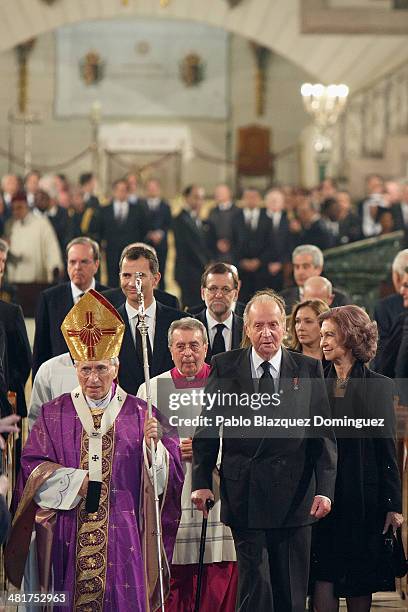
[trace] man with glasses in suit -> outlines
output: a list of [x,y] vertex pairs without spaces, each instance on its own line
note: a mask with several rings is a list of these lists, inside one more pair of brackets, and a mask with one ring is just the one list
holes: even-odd
[[209,344],[205,362],[210,363],[212,356],[229,350],[239,348],[242,336],[243,322],[242,318],[236,315],[232,308],[238,297],[238,277],[234,269],[230,265],[220,262],[211,265],[206,268],[201,280],[201,296],[205,303],[206,308],[194,316],[205,325],[209,338]]

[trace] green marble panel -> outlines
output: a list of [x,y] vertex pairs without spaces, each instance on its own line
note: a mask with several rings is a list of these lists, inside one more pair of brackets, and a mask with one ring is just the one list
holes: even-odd
[[336,287],[345,289],[350,293],[355,303],[366,308],[368,312],[372,315],[375,303],[379,298],[379,288],[381,281],[385,281],[389,278],[393,259],[402,248],[404,234],[401,230],[381,237],[370,238],[324,251],[325,262],[323,274],[327,276]]

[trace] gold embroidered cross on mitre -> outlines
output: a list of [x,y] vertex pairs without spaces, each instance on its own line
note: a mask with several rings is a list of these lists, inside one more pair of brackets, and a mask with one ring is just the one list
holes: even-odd
[[109,301],[96,291],[91,289],[75,304],[65,318],[61,326],[62,332],[72,358],[76,361],[98,361],[115,357],[119,355],[125,327],[124,323],[119,314]]

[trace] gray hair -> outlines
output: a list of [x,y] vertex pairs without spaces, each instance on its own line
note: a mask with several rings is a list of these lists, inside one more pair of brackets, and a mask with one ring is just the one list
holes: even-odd
[[248,322],[249,314],[252,305],[259,303],[272,303],[276,304],[281,312],[283,320],[286,320],[285,304],[284,300],[280,295],[276,293],[271,289],[266,289],[258,291],[254,294],[247,304],[244,310],[243,316],[244,326],[246,326]]
[[8,244],[5,240],[1,239],[0,240],[0,250],[1,252],[5,252],[7,256],[7,254],[9,249],[9,245]]
[[73,239],[67,244],[66,249],[66,256],[68,260],[68,253],[70,249],[74,246],[78,244],[87,246],[91,248],[93,252],[93,257],[94,261],[99,261],[100,257],[100,251],[98,243],[90,238],[85,236],[81,236]]
[[323,267],[324,263],[324,259],[322,251],[318,247],[314,245],[308,244],[304,244],[296,247],[292,254],[292,262],[294,262],[294,258],[299,255],[311,255],[314,267]]
[[403,249],[405,250],[400,251],[395,257],[392,264],[392,271],[400,276],[402,276],[405,272],[406,267],[408,266],[408,249]]
[[179,329],[182,330],[200,331],[202,336],[203,342],[204,344],[208,344],[208,338],[207,331],[205,327],[202,322],[192,317],[184,317],[184,318],[176,320],[172,322],[168,331],[168,346],[171,347],[173,338],[174,331]]

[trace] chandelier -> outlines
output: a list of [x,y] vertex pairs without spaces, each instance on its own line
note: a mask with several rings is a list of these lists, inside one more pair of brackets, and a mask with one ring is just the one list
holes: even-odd
[[322,130],[334,125],[345,108],[349,92],[349,88],[343,84],[332,84],[328,85],[304,83],[301,88],[301,93],[305,109],[312,117],[316,126]]
[[325,177],[327,168],[331,158],[332,144],[332,129],[339,117],[346,107],[349,89],[345,84],[332,84],[328,85],[304,83],[301,88],[301,93],[305,110],[310,114],[313,119],[315,130],[314,140],[313,144],[317,160],[319,181],[322,181]]

